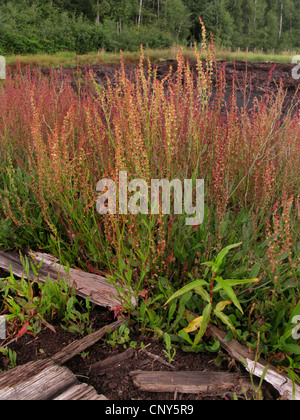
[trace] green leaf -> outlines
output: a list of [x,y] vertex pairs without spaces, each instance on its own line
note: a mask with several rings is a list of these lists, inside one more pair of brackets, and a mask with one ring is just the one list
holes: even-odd
[[170,349],[171,347],[171,339],[169,334],[168,333],[164,333],[163,337],[166,345],[167,349]]
[[[255,278],[251,279],[227,279],[223,280],[230,286],[233,287],[244,284],[253,283],[258,283],[260,280],[258,278]],[[215,292],[219,291],[223,287],[219,284],[214,287],[213,292]]]
[[211,271],[215,273],[218,271],[218,267],[215,263],[211,261],[208,261],[206,262],[200,264],[203,265],[209,266],[206,268],[208,269],[208,267],[212,267],[211,268]]
[[182,331],[181,329],[178,333],[178,336],[185,340],[190,344],[193,345],[193,343],[191,339],[190,338],[188,333],[182,329]]
[[223,289],[234,304],[240,311],[243,315],[243,311],[241,306],[232,288],[222,277],[218,276],[215,279],[217,283],[221,285],[222,289]]
[[168,322],[170,323],[173,317],[174,313],[176,309],[176,302],[173,302],[170,306],[168,314]]
[[214,314],[226,325],[229,327],[233,334],[236,339],[237,333],[237,332],[234,326],[229,317],[222,312],[215,310],[214,309]]
[[[221,265],[225,257],[231,249],[235,248],[241,245],[243,243],[241,242],[236,244],[230,245],[226,247],[223,250],[222,249],[218,255],[215,260],[215,264],[218,269]],[[215,273],[214,269],[213,267],[213,273],[214,271]]]
[[295,316],[299,316],[300,314],[300,299],[298,303],[296,306],[293,310],[291,314],[291,321]]
[[220,343],[219,341],[215,341],[213,345],[207,349],[210,350],[208,351],[214,352],[218,351],[220,347]]
[[285,344],[281,346],[282,350],[295,354],[300,355],[300,346],[295,344]]
[[228,305],[232,303],[231,301],[222,301],[220,302],[216,305],[215,311],[216,310],[222,312],[226,307]]
[[199,331],[196,336],[194,340],[193,347],[197,346],[197,345],[200,341],[205,333],[207,328],[207,326],[210,320],[210,317],[212,309],[212,305],[210,303],[204,308],[202,316],[203,318],[203,319],[201,323]]
[[165,306],[171,301],[176,298],[179,297],[189,291],[196,288],[197,287],[205,285],[209,285],[208,284],[206,281],[202,280],[197,280],[195,281],[190,283],[180,289],[171,296],[164,305]]
[[257,264],[254,264],[251,270],[250,275],[251,278],[256,278],[258,276],[261,266],[260,268],[260,264],[256,263]]
[[195,288],[195,292],[200,295],[203,299],[209,303],[210,301],[210,297],[209,293],[205,290],[204,290],[202,286],[199,286]]
[[189,333],[197,330],[201,325],[203,321],[203,316],[201,316],[193,319],[193,321],[191,321],[187,327],[183,329],[185,332]]
[[68,300],[67,305],[67,311],[68,313],[71,312],[72,309],[74,304],[74,298],[72,297]]

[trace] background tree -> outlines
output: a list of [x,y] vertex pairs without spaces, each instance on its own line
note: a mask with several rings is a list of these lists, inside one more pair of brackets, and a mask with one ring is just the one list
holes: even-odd
[[278,51],[285,49],[296,50],[300,48],[300,13],[299,0],[0,0],[0,53],[25,53],[45,51],[52,52],[69,49],[84,52],[95,50],[99,48],[116,51],[121,49],[137,50],[141,42],[153,48],[167,47],[176,42],[187,46],[191,42],[201,42],[201,27],[198,16],[204,21],[208,33],[212,32],[217,46],[249,48],[264,48],[265,51],[274,49]]

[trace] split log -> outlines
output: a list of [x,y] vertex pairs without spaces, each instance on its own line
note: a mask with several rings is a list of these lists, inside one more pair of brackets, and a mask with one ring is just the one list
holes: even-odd
[[283,397],[289,400],[300,400],[300,386],[296,384],[294,386],[288,375],[277,372],[276,368],[262,358],[255,360],[255,355],[249,352],[246,346],[242,345],[236,340],[234,339],[228,342],[225,341],[226,333],[214,326],[210,325],[207,330],[208,334],[215,337],[220,343],[223,348],[235,359],[240,362],[243,362],[244,367],[252,374],[261,378],[266,367],[268,367],[265,375],[264,380],[271,384],[279,393]]
[[[89,297],[93,303],[110,309],[114,309],[122,303],[122,297],[120,297],[116,289],[105,277],[98,275],[70,268],[67,274],[67,268],[60,264],[56,257],[43,253],[33,252],[27,256],[29,261],[34,262],[34,260],[38,262],[43,262],[39,275],[39,281],[44,283],[48,277],[51,281],[57,282],[59,278],[64,279],[70,287],[74,287],[77,295],[85,298]],[[25,272],[19,255],[11,252],[5,253],[0,250],[0,268],[9,273],[11,268],[14,276],[28,278]],[[30,268],[29,273],[29,280],[33,281],[36,277]],[[132,306],[136,306],[136,302],[133,296],[132,289],[130,292]]]
[[247,380],[241,378],[238,374],[218,372],[183,371],[174,372],[166,371],[139,371],[130,372],[130,376],[132,376],[134,384],[142,391],[155,392],[175,392],[191,394],[197,394],[201,393],[210,394],[214,394],[227,391],[241,391],[242,387],[246,384]]

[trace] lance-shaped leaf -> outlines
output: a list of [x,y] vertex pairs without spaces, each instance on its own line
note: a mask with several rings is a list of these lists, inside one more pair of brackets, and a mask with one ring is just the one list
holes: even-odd
[[[223,280],[230,286],[233,287],[244,284],[253,283],[257,283],[261,280],[258,278],[255,278],[251,279],[227,279]],[[218,284],[213,288],[213,292],[215,292],[219,291],[222,287],[220,284]]]
[[188,284],[180,289],[171,296],[167,301],[164,306],[166,305],[174,299],[181,296],[182,295],[193,289],[194,289],[200,286],[200,287],[208,284],[206,281],[199,279]]
[[212,305],[210,303],[204,308],[203,312],[202,317],[203,315],[203,319],[201,323],[199,331],[196,336],[193,345],[193,347],[197,346],[200,341],[205,333],[207,328],[207,326],[210,320],[210,317],[212,309]]
[[222,250],[220,252],[218,255],[215,260],[215,265],[219,268],[221,265],[225,257],[231,249],[235,248],[241,245],[243,243],[241,242],[236,244],[230,245],[226,247]]
[[187,332],[183,329],[178,332],[178,336],[182,338],[188,342],[189,344],[193,345],[193,343],[189,336]]
[[222,312],[215,309],[214,312],[215,315],[225,324],[229,327],[233,334],[236,339],[237,334],[236,330],[232,322],[229,317]]
[[230,299],[231,299],[234,304],[241,312],[243,315],[243,311],[241,306],[232,288],[222,277],[218,276],[215,279],[216,281],[222,288],[226,293]]
[[201,286],[199,286],[195,288],[195,292],[198,294],[205,300],[209,303],[210,301],[210,296],[208,292]]
[[195,331],[200,327],[203,320],[203,316],[201,316],[196,318],[191,322],[190,322],[188,326],[185,328],[183,330],[188,333]]
[[232,303],[232,301],[222,301],[220,302],[216,305],[215,311],[216,310],[222,312],[226,307],[228,305]]

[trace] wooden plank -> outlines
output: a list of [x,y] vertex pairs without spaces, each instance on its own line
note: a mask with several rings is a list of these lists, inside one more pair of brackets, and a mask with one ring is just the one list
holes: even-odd
[[242,345],[236,340],[234,339],[228,342],[225,341],[226,333],[214,326],[210,325],[207,330],[207,332],[210,336],[214,336],[220,343],[223,348],[235,359],[240,362],[244,361],[243,365],[249,372],[258,377],[262,377],[265,368],[268,366],[268,369],[265,375],[264,380],[271,384],[280,394],[280,395],[289,400],[300,400],[300,385],[295,384],[293,389],[293,384],[288,375],[277,372],[276,368],[262,358],[255,360],[255,355],[249,352],[246,346]]
[[55,354],[51,359],[58,364],[62,364],[69,360],[77,354],[85,350],[94,344],[102,338],[106,334],[108,329],[112,332],[121,326],[125,321],[125,319],[121,319],[108,325],[90,334],[79,340],[74,341],[66,347],[61,351]]
[[132,376],[134,384],[142,391],[155,392],[176,392],[194,394],[204,393],[207,394],[213,394],[226,391],[232,391],[239,387],[239,390],[244,383],[238,374],[231,373],[215,372],[185,371],[172,372],[168,371],[134,371],[129,374]]
[[67,368],[56,365],[53,361],[47,359],[28,363],[17,367],[9,371],[0,374],[0,400],[69,400],[108,400],[104,395],[99,395],[93,387],[86,384],[79,384],[75,375]]
[[77,380],[73,373],[66,368],[56,365],[51,360],[39,360],[41,361],[27,363],[26,365],[19,366],[13,370],[0,374],[0,400],[47,400],[62,392],[66,389],[76,384]]
[[[42,267],[40,271],[39,280],[43,283],[48,278],[53,281],[57,282],[59,276],[67,281],[67,282],[71,287],[75,287],[76,293],[78,295],[85,298],[89,297],[93,303],[110,309],[114,309],[122,303],[122,300],[114,286],[108,282],[106,278],[102,276],[70,268],[68,275],[66,267],[60,264],[58,260],[54,257],[44,253],[32,252],[31,256],[27,256],[29,261],[33,261],[34,259],[38,262],[43,261]],[[12,271],[15,276],[27,278],[27,276],[21,263],[20,257],[18,254],[10,252],[6,253],[0,250],[0,268],[8,272]],[[34,280],[36,276],[30,268],[29,273],[29,280]],[[136,302],[131,290],[130,293],[132,306],[136,306]]]
[[71,387],[61,394],[55,398],[53,399],[56,400],[108,400],[105,396],[101,394],[97,394],[96,390],[92,387],[84,383],[80,384],[78,384]]

